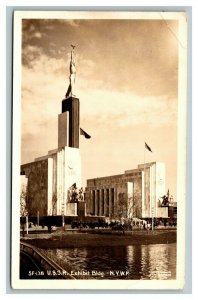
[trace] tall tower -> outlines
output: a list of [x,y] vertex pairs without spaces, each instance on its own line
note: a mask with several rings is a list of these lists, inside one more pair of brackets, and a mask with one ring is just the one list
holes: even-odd
[[81,186],[81,161],[79,145],[79,137],[80,115],[80,103],[78,98],[73,94],[75,89],[75,81],[76,71],[74,57],[74,50],[75,46],[71,45],[72,47],[71,53],[70,70],[70,74],[69,78],[70,82],[65,97],[62,101],[62,113],[58,115],[58,141],[57,164],[57,188],[58,210],[58,214],[67,215],[77,215],[77,203],[71,203],[68,198],[68,191],[74,183],[79,189]]
[[62,100],[62,112],[58,117],[58,149],[60,150],[65,147],[79,148],[79,111],[80,113],[79,106],[80,106],[78,98],[70,97]]

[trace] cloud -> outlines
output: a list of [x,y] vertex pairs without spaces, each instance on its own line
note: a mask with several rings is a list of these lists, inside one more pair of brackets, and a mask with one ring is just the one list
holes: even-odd
[[[79,68],[78,74],[79,78],[82,77],[85,79],[91,78],[91,75],[94,75],[94,73],[97,67],[96,62],[90,59],[85,59],[81,56],[77,54],[76,57],[76,59],[77,65],[81,66]],[[85,86],[85,80],[83,83],[83,86]]]
[[38,31],[34,33],[33,37],[40,39],[42,38],[42,36],[41,32]]
[[169,99],[165,96],[157,97],[143,97],[136,95],[129,91],[124,93],[113,91],[98,89],[91,89],[86,92],[82,91],[81,104],[81,110],[82,118],[94,119],[98,123],[109,125],[111,126],[115,124],[120,127],[125,127],[140,124],[148,124],[157,127],[167,125],[174,123],[177,116],[177,103],[176,99]]
[[[65,58],[70,51],[70,46],[71,42],[79,44],[76,53],[79,60],[79,75],[88,80],[91,76],[95,81],[103,82],[103,88],[110,90],[118,89],[123,92],[132,89],[134,93],[143,96],[159,96],[167,94],[171,97],[177,97],[177,90],[178,42],[162,20],[155,21],[147,20],[52,20],[44,20],[24,20],[23,42],[23,46],[32,45],[39,47],[40,51],[45,54],[50,58]],[[166,22],[176,34],[177,32],[177,22],[171,20]],[[35,37],[39,31],[42,36],[41,39]],[[37,55],[33,52],[33,58]]]
[[[78,73],[77,76],[77,95],[80,99],[81,103],[81,123],[99,124],[97,126],[114,126],[122,128],[129,127],[135,125],[147,125],[156,127],[167,126],[175,122],[177,115],[177,103],[176,99],[169,99],[166,95],[158,97],[154,96],[146,97],[142,97],[135,94],[131,91],[125,92],[115,91],[117,90],[110,91],[102,86],[102,82],[93,79],[87,80],[82,78],[78,80]],[[68,74],[66,67],[69,63],[69,57],[67,63],[64,59],[49,58],[36,47],[28,46],[29,53],[39,52],[39,56],[35,59],[31,61],[31,68],[25,65],[22,74],[23,78],[22,91],[22,108],[23,112],[22,119],[23,131],[29,130],[33,135],[40,131],[41,120],[47,125],[50,120],[55,119],[60,110],[60,105],[61,101],[64,97],[69,81]],[[95,64],[90,60],[82,62],[91,71]]]
[[[23,69],[28,68],[26,69],[28,72],[31,67],[30,73],[31,72],[29,75],[33,77],[36,75],[33,73],[41,74],[46,76],[51,73],[53,75],[58,72],[62,74],[63,70],[69,65],[69,57],[59,58],[50,57],[44,53],[41,47],[37,46],[30,45],[26,45],[23,50]],[[24,85],[29,84],[25,81],[25,77],[24,80]]]
[[60,109],[60,101],[64,98],[64,94],[66,90],[66,80],[65,80],[61,70],[64,68],[64,61],[56,59],[48,59],[48,57],[41,53],[38,58],[31,62],[31,67],[24,65],[22,69],[22,133],[24,134],[29,133],[35,135],[39,134],[42,124],[45,124],[46,130],[48,130],[50,126],[52,119],[55,124],[57,114],[61,112]]

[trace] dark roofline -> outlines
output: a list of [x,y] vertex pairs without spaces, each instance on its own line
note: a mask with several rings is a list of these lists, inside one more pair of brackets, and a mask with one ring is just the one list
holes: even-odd
[[35,161],[24,164],[21,165],[21,168],[28,167],[30,165],[39,163],[39,162],[48,160],[48,158],[45,159],[37,161]]
[[90,181],[103,179],[107,179],[108,177],[108,179],[118,177],[125,176],[124,172],[123,174],[111,175],[107,176],[99,177],[88,179],[87,178],[87,182]]

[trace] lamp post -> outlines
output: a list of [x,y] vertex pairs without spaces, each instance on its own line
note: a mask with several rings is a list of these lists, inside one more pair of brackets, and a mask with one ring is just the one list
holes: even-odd
[[152,232],[154,229],[154,208],[153,206],[151,210],[152,216]]
[[39,226],[39,211],[37,211],[37,226]]
[[62,214],[62,227],[64,228],[65,223],[64,220],[64,214]]
[[28,213],[26,216],[26,230],[28,236]]

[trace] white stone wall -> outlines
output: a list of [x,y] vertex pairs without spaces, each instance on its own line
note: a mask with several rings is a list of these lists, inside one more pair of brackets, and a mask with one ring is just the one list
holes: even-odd
[[158,199],[165,194],[165,164],[160,162],[152,162],[154,163],[149,163],[140,165],[137,167],[142,169],[142,217],[145,218],[158,217]]
[[48,158],[48,186],[47,193],[48,191],[47,200],[47,215],[52,215],[52,205],[53,189],[53,158]]
[[157,213],[157,217],[160,218],[160,217],[163,218],[167,218],[168,216],[168,207],[158,207]]
[[22,175],[20,176],[21,184],[21,194],[22,192],[26,193],[27,189],[28,177],[27,179],[26,175]]
[[156,164],[154,164],[150,166],[150,217],[155,217],[156,215]]
[[[64,147],[63,149],[58,151],[57,154],[57,214],[60,215],[70,215],[71,213],[71,209],[69,205],[67,205],[68,195],[68,189],[75,183],[78,188],[82,187],[81,182],[81,161],[80,152],[78,148]],[[75,207],[75,211],[74,213],[72,209],[72,214],[77,215],[76,205]]]
[[128,207],[127,216],[128,218],[132,218],[133,216],[134,202],[133,204],[134,198],[134,193],[133,182],[127,182],[127,186],[128,202]]
[[146,216],[145,215],[145,171],[142,171],[142,187],[141,185],[142,191],[142,200],[141,198],[142,202],[142,217]]
[[159,198],[166,194],[166,188],[165,184],[166,180],[165,169],[165,163],[156,162],[156,217],[160,217],[161,212],[158,212],[159,210],[158,204]]

